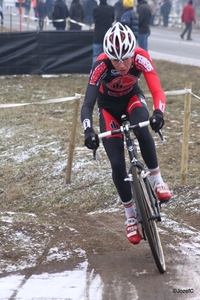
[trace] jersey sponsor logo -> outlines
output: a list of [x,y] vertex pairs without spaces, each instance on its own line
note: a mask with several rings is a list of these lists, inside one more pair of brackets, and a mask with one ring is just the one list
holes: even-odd
[[159,108],[164,114],[165,107],[165,103],[163,103],[160,99],[159,102]]
[[101,62],[93,71],[91,74],[90,81],[89,83],[92,85],[96,85],[98,86],[101,80],[105,77],[105,73],[107,69],[107,65],[103,62]]
[[137,54],[135,60],[136,67],[139,67],[142,71],[147,72],[149,72],[153,70],[154,69],[150,61],[145,57],[139,54]]
[[83,126],[84,132],[87,128],[91,127],[91,123],[89,119],[84,119],[83,122]]
[[115,76],[119,76],[120,73],[115,69],[111,69],[111,74]]
[[[117,129],[121,126],[120,125],[115,118],[108,113],[105,109],[102,109],[102,114],[105,124],[106,128],[106,132],[107,131],[115,129]],[[122,138],[122,134],[120,133],[106,137],[106,139],[108,139],[118,137]]]
[[110,123],[110,127],[113,129],[118,129],[119,128],[118,123],[116,123],[113,119]]
[[133,75],[129,74],[126,74],[126,75],[118,77],[114,79],[106,85],[109,90],[108,93],[109,95],[119,97],[124,95],[128,93],[133,89],[134,85],[138,80],[138,78]]

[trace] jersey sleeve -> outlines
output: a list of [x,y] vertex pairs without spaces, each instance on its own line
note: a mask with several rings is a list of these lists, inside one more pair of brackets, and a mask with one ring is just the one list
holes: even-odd
[[154,66],[150,56],[147,51],[144,50],[140,48],[136,48],[134,56],[134,64],[136,67],[138,69],[143,73],[144,77],[150,92],[152,96],[153,100],[154,109],[158,109],[162,111],[164,113],[166,101],[166,98],[161,85],[160,80],[154,68]]
[[94,107],[98,93],[98,88],[95,86],[91,86],[88,82],[88,84],[85,96],[84,102],[81,109],[81,119],[83,126],[84,132],[87,128],[92,127],[92,120],[93,122],[92,116]]
[[95,62],[92,68],[89,79],[82,108],[81,109],[81,119],[83,126],[84,132],[88,127],[92,127],[92,117],[94,106],[96,102],[98,95],[100,84],[105,75],[105,74],[107,70],[107,66],[105,62],[103,60],[99,59],[99,60]]

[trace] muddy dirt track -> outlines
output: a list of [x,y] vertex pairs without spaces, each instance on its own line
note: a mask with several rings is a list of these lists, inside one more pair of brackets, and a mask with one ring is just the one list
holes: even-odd
[[[73,213],[69,213],[58,216],[49,218],[53,229],[49,238],[45,242],[46,229],[40,225],[40,231],[43,232],[45,244],[43,248],[43,252],[38,257],[34,266],[25,268],[21,271],[11,272],[4,272],[0,277],[0,287],[5,277],[17,274],[23,276],[23,280],[12,292],[8,298],[0,298],[2,300],[22,300],[36,299],[44,300],[51,299],[74,300],[78,299],[83,300],[105,300],[164,299],[168,300],[179,299],[200,299],[200,288],[199,283],[200,277],[199,266],[199,217],[194,214],[180,215],[180,227],[184,230],[177,229],[174,223],[173,228],[169,226],[169,222],[173,223],[172,219],[169,220],[164,214],[164,220],[160,227],[160,232],[166,261],[167,269],[166,273],[161,275],[157,269],[148,245],[146,241],[141,241],[139,245],[133,245],[128,242],[125,235],[124,216],[122,212],[113,212],[90,214],[80,216]],[[72,286],[65,288],[65,296],[57,294],[57,298],[55,298],[52,285],[52,297],[41,297],[35,286],[35,294],[26,298],[20,297],[20,292],[24,291],[29,282],[36,276],[45,273],[52,274],[50,275],[61,273],[67,270],[72,272],[82,267],[86,263],[87,263],[85,280],[81,276],[74,281]],[[71,253],[67,260],[59,258],[50,261],[48,257],[50,249],[55,249],[57,247],[57,252],[67,253]],[[84,293],[80,296],[71,296],[71,291],[72,287],[75,291],[83,287]],[[15,229],[19,231],[24,227],[24,222],[18,222]],[[35,227],[33,234],[37,229],[37,225],[30,224],[30,227]],[[60,226],[53,224],[59,220]],[[62,280],[67,281],[67,276]]]

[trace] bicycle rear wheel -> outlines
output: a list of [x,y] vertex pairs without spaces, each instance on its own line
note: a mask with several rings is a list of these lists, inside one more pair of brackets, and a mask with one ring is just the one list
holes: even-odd
[[147,178],[142,177],[140,172],[138,173],[137,167],[132,167],[132,173],[135,192],[140,213],[141,214],[142,224],[143,227],[148,240],[149,245],[155,261],[157,267],[160,273],[164,273],[166,270],[166,268],[164,256],[161,242],[157,226],[157,221],[155,217],[155,210],[151,207],[155,208],[153,196],[152,196],[149,182]]

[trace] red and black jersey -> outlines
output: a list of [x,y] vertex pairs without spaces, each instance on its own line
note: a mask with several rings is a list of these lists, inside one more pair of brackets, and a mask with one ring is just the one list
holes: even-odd
[[100,54],[93,66],[91,71],[83,105],[81,112],[81,121],[87,120],[92,127],[92,113],[97,99],[99,108],[110,109],[114,109],[119,103],[131,98],[133,96],[142,93],[138,83],[139,77],[143,74],[153,99],[154,109],[158,109],[164,112],[166,100],[157,74],[154,68],[152,61],[148,52],[136,46],[132,60],[132,64],[128,73],[122,76],[113,66],[110,59],[104,53]]

